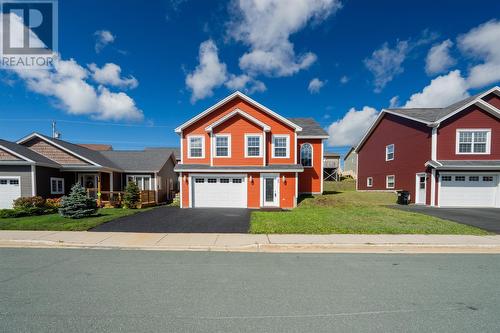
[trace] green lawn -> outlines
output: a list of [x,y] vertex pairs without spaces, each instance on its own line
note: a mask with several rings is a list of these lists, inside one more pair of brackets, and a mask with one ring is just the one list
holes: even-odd
[[250,233],[280,233],[329,234],[333,233],[346,234],[460,234],[485,235],[489,233],[480,229],[421,214],[402,211],[386,207],[396,202],[396,195],[392,193],[360,192],[354,191],[354,181],[345,181],[341,182],[325,182],[325,194],[302,198],[297,208],[290,211],[258,211],[252,212]]
[[106,222],[108,222],[117,218],[130,215],[147,210],[152,208],[139,209],[103,208],[99,210],[97,215],[91,217],[79,219],[70,219],[61,217],[59,214],[54,214],[16,218],[0,218],[0,230],[40,230],[63,231],[84,231]]

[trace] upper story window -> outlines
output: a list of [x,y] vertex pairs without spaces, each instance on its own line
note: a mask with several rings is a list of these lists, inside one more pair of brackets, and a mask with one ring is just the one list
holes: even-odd
[[62,178],[50,178],[51,188],[51,194],[64,194],[64,179]]
[[490,154],[491,144],[491,129],[458,129],[456,137],[456,154]]
[[272,157],[275,158],[288,158],[289,156],[289,135],[273,135],[273,142]]
[[204,158],[204,136],[189,136],[188,139],[188,157],[191,158]]
[[245,135],[245,157],[262,157],[262,137],[263,136],[259,135],[247,134],[249,135]]
[[306,143],[301,146],[300,155],[301,162],[302,166],[307,167],[312,167],[313,165],[312,159],[313,153],[313,149],[311,144],[307,143]]
[[389,161],[394,160],[394,144],[391,144],[386,146],[386,161]]
[[231,139],[230,135],[216,135],[214,141],[215,139],[215,157],[230,157],[231,155]]

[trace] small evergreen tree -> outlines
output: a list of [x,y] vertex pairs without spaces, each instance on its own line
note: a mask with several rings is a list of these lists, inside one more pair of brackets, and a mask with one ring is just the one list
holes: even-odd
[[124,204],[125,208],[129,208],[136,209],[140,201],[140,192],[139,188],[135,182],[134,181],[130,181],[127,185],[125,190],[124,199]]
[[77,183],[72,188],[69,196],[64,196],[61,201],[61,205],[59,209],[59,214],[64,217],[70,218],[77,219],[89,216],[95,214],[97,211],[97,204],[95,200],[91,198],[87,197],[86,191],[81,185]]

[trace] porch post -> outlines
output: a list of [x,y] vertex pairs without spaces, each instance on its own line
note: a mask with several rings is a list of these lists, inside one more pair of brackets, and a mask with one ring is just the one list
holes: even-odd
[[113,172],[111,172],[110,175],[110,198],[113,194],[114,185],[113,182]]
[[98,206],[101,206],[102,201],[101,200],[101,172],[99,172],[97,178],[97,192],[98,202]]

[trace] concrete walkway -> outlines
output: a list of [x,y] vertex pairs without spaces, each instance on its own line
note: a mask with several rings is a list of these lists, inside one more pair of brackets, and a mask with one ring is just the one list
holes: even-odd
[[500,253],[500,235],[484,236],[450,235],[343,235],[339,234],[323,235],[282,235],[272,234],[268,235],[238,234],[205,234],[155,233],[69,232],[39,231],[0,231],[0,247],[32,247],[55,248],[137,249],[150,250],[238,251],[251,252],[327,252],[350,253]]

